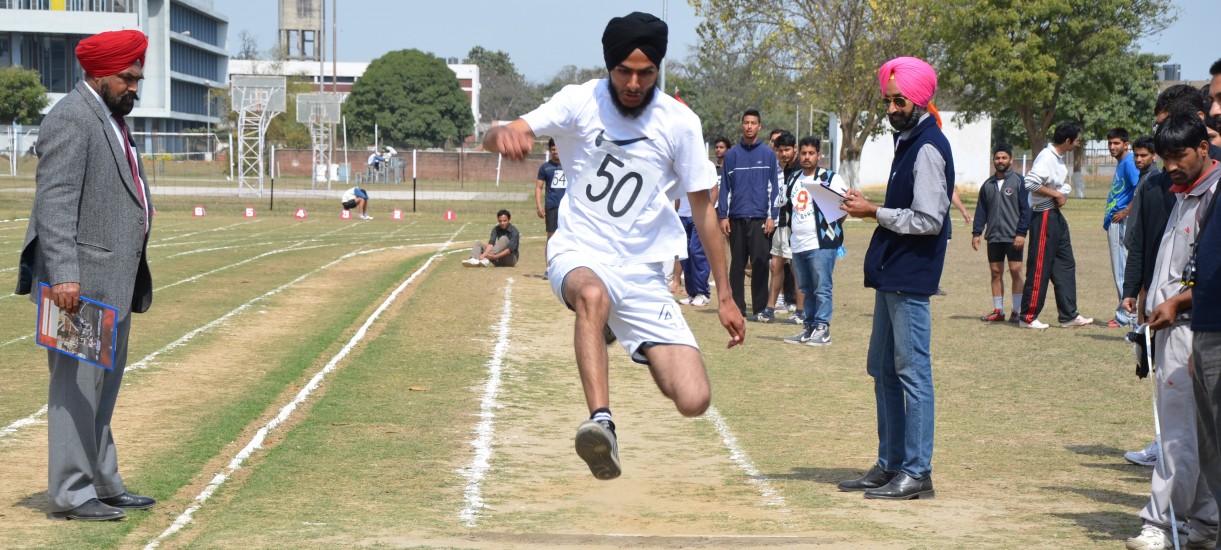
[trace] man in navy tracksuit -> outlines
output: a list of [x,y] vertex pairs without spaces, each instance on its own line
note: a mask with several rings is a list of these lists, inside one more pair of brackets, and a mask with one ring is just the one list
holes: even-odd
[[895,130],[895,150],[884,204],[879,208],[854,189],[848,192],[841,208],[854,217],[875,217],[878,224],[864,258],[864,286],[876,289],[873,325],[866,368],[874,380],[879,445],[877,463],[861,478],[840,482],[840,491],[863,491],[866,498],[903,500],[934,497],[931,472],[934,432],[934,401],[931,358],[931,325],[930,296],[937,291],[944,264],[949,231],[947,216],[954,188],[954,166],[949,143],[940,128],[940,121],[930,101],[936,89],[936,74],[929,64],[917,58],[901,57],[885,63],[877,73],[890,124]]
[[753,318],[757,318],[768,304],[769,292],[768,274],[771,245],[770,238],[778,212],[775,203],[779,188],[780,167],[773,151],[759,140],[760,116],[758,110],[750,109],[742,117],[743,140],[725,154],[721,187],[717,208],[722,233],[728,237],[732,257],[729,272],[730,285],[734,299],[744,316],[747,314],[744,290],[746,259],[750,258],[752,269],[751,303]]

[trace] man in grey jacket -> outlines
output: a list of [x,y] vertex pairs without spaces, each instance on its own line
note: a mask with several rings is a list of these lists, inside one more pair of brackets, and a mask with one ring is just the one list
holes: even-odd
[[48,409],[48,496],[52,518],[99,521],[122,519],[126,509],[148,509],[156,500],[128,493],[119,474],[114,440],[110,423],[127,359],[130,313],[147,311],[152,301],[152,283],[145,253],[153,210],[142,167],[124,118],[135,106],[148,40],[139,30],[105,32],[82,40],[75,51],[86,78],[52,108],[41,125],[35,198],[22,251],[17,294],[31,294],[35,302],[39,292],[32,292],[40,282],[51,286],[42,298],[75,315],[84,296],[117,308],[114,368],[108,371],[54,351],[47,351],[50,374]]
[[980,188],[973,227],[972,248],[978,251],[982,235],[987,241],[987,255],[990,269],[993,306],[992,312],[980,319],[987,322],[1005,322],[1003,310],[1003,262],[1007,260],[1012,283],[1012,311],[1009,317],[1010,322],[1016,324],[1024,282],[1022,274],[1022,252],[1030,221],[1031,210],[1029,205],[1028,194],[1021,176],[1011,171],[1012,149],[1007,145],[1000,145],[994,152],[993,161],[995,172]]

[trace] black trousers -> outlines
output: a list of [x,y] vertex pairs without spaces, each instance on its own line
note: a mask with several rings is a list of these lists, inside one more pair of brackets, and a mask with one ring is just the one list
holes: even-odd
[[744,291],[746,262],[749,257],[752,268],[751,295],[752,315],[761,312],[767,305],[769,294],[769,266],[771,245],[770,234],[764,234],[765,218],[729,218],[730,227],[729,244],[731,255],[729,275],[731,289],[736,303],[745,317],[746,313],[746,304]]
[[1059,323],[1072,321],[1078,314],[1076,300],[1075,263],[1068,224],[1059,210],[1054,208],[1046,211],[1032,213],[1028,240],[1026,246],[1028,251],[1026,279],[1021,302],[1020,317],[1023,322],[1030,323],[1038,317],[1044,307],[1050,283],[1055,286],[1056,302]]

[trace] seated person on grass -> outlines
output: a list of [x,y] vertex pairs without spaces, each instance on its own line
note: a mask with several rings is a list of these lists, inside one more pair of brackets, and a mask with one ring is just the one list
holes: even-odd
[[519,255],[520,231],[510,223],[511,215],[509,211],[502,209],[497,214],[498,224],[492,228],[488,243],[474,242],[470,258],[463,261],[463,265],[467,267],[481,266],[486,267],[511,267],[516,265]]

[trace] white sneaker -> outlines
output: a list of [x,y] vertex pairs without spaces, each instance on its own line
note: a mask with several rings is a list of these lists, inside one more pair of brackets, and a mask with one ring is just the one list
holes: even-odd
[[475,258],[467,258],[469,259],[463,260],[462,264],[467,267],[474,267],[480,265],[479,259]]
[[1143,466],[1152,467],[1156,466],[1158,455],[1158,445],[1156,440],[1149,444],[1146,448],[1138,451],[1129,451],[1124,454],[1124,458],[1128,461],[1134,464]]
[[1093,318],[1085,318],[1079,314],[1077,317],[1067,322],[1060,323],[1060,328],[1072,328],[1084,326],[1088,326],[1093,324]]
[[361,220],[371,220],[374,218],[371,216],[363,215],[363,214],[359,216]]
[[486,258],[482,258],[484,259],[479,260],[479,264],[483,266],[484,267],[493,267],[494,264],[488,259]]
[[774,309],[777,310],[786,310],[786,302],[783,294],[778,295]]
[[1039,319],[1035,319],[1029,323],[1024,322],[1019,322],[1019,327],[1025,329],[1030,329],[1041,330],[1046,329],[1050,326],[1038,320]]
[[705,295],[698,295],[690,299],[690,305],[696,307],[701,307],[707,305],[709,302],[709,297]]
[[1157,526],[1145,524],[1142,528],[1140,535],[1126,539],[1125,545],[1128,550],[1163,550],[1172,547],[1172,542],[1168,533]]

